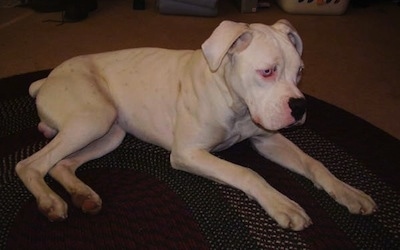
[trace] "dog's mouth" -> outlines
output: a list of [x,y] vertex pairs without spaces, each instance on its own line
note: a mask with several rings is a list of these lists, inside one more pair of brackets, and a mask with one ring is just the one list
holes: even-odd
[[284,128],[283,129],[295,127],[302,125],[303,123],[299,121],[297,121],[293,123]]
[[251,119],[254,124],[258,127],[271,132],[277,131],[294,128],[295,127],[300,126],[304,124],[306,119],[306,113],[304,113],[298,120],[294,119],[291,115],[290,119],[288,118],[287,122],[277,123],[263,124],[263,123],[261,119],[258,115],[251,115]]
[[290,129],[303,125],[305,119],[302,119],[298,121],[296,121],[292,123],[287,126],[283,127],[279,129],[276,129],[272,130],[267,128],[262,125],[260,121],[256,119],[252,119],[253,123],[258,127],[271,132],[276,131],[286,130]]
[[305,121],[305,114],[302,119],[294,122],[291,124],[279,130],[280,131],[290,130],[296,127],[303,125]]

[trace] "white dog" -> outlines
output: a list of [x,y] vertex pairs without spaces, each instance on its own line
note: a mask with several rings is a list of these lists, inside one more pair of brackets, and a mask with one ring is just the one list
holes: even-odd
[[287,20],[281,20],[271,26],[223,21],[203,44],[201,50],[170,50],[155,48],[138,48],[76,57],[65,62],[53,70],[49,76],[32,84],[29,93],[36,98],[37,108],[41,121],[38,127],[48,139],[54,137],[43,149],[17,164],[16,172],[37,201],[39,210],[51,220],[64,220],[67,216],[67,204],[47,186],[43,178],[48,173],[61,184],[71,194],[74,204],[87,213],[94,214],[101,209],[102,201],[96,193],[75,176],[75,170],[84,163],[109,153],[121,143],[127,132],[143,140],[163,147],[171,152],[170,161],[173,168],[193,173],[238,188],[257,201],[280,226],[294,230],[302,230],[313,222],[300,206],[270,186],[265,180],[252,170],[215,157],[210,152],[225,149],[242,140],[250,138],[254,146],[261,155],[311,180],[317,187],[325,190],[339,203],[347,207],[352,214],[370,214],[376,210],[376,204],[368,195],[338,180],[319,162],[311,158],[277,132],[281,128],[304,123],[306,110],[304,97],[297,87],[304,66],[301,58],[303,41]]

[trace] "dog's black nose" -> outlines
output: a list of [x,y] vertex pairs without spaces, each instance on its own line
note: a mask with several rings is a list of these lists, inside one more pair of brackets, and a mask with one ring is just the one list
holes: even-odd
[[306,99],[304,98],[290,98],[288,104],[292,111],[291,114],[295,119],[297,121],[301,120],[306,111]]

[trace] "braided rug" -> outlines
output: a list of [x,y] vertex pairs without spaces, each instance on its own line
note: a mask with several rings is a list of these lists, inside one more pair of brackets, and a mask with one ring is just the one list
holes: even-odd
[[44,147],[48,142],[36,129],[38,119],[33,99],[27,93],[28,86],[33,81],[47,76],[48,70],[0,79],[0,249],[400,249],[400,142],[364,121],[340,109],[308,96],[308,120],[304,126],[281,132],[312,157],[321,161],[340,179],[370,194],[378,204],[380,210],[373,215],[364,217],[349,214],[347,210],[333,201],[326,193],[313,187],[311,182],[263,158],[253,151],[247,140],[215,155],[219,157],[252,168],[277,189],[301,205],[315,223],[309,228],[299,233],[282,229],[268,216],[256,202],[248,198],[243,192],[194,175],[171,169],[168,151],[128,135],[118,149],[103,157],[85,164],[77,172],[78,177],[94,189],[103,199],[103,208],[100,214],[93,216],[86,215],[72,205],[68,196],[61,186],[49,177],[45,180],[69,205],[69,218],[63,222],[52,223],[39,213],[34,199],[14,173],[16,163]]

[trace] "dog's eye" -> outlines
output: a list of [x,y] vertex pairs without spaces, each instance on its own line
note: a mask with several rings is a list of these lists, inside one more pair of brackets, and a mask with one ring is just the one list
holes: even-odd
[[272,70],[270,69],[266,69],[268,70],[264,70],[262,73],[264,77],[270,76],[272,74]]
[[264,70],[260,70],[260,74],[264,77],[268,77],[270,76],[277,71],[277,67],[275,66],[276,67]]

